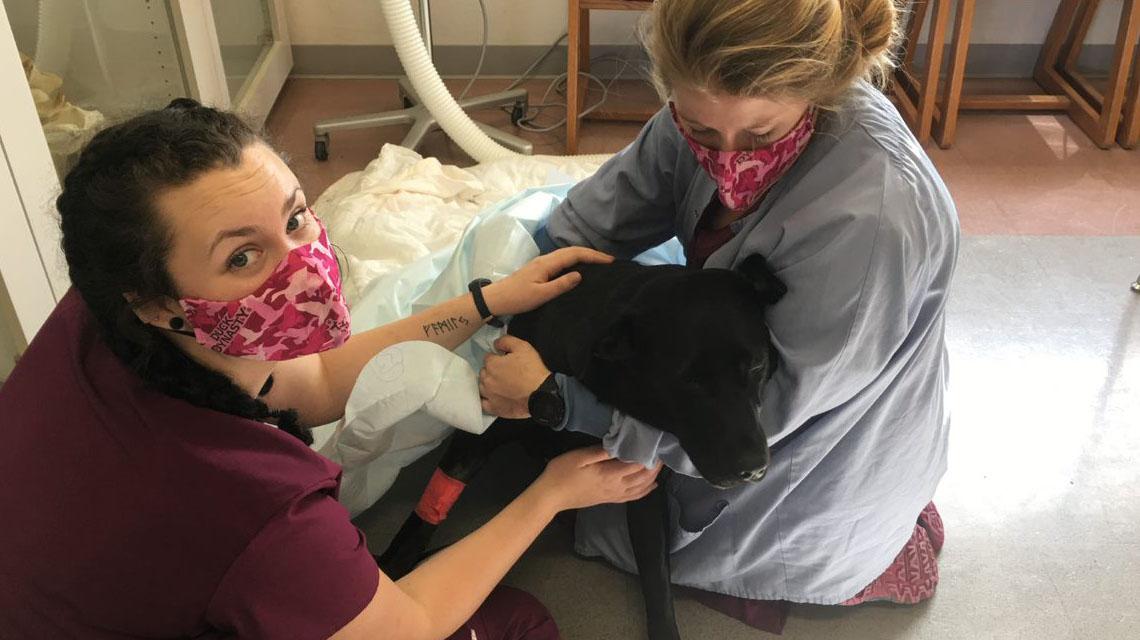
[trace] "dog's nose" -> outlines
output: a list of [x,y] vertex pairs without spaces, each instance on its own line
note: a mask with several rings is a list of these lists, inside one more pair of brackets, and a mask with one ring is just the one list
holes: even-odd
[[740,474],[740,478],[745,482],[756,482],[763,478],[768,468],[765,466],[758,469],[750,471],[745,471]]

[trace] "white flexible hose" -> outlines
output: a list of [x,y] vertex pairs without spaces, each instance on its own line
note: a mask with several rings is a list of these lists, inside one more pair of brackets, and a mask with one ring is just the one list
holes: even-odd
[[[461,149],[478,162],[482,163],[520,155],[498,144],[483,132],[460,107],[444,84],[432,62],[419,31],[410,0],[380,0],[382,11],[400,61],[411,83],[425,107],[435,118],[441,128]],[[588,160],[605,161],[609,154],[576,157]]]

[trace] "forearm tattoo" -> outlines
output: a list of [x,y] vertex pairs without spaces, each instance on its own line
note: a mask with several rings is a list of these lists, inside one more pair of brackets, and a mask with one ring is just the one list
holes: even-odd
[[445,319],[440,321],[422,325],[426,337],[439,336],[456,330],[462,327],[468,326],[471,322],[465,317],[459,316]]

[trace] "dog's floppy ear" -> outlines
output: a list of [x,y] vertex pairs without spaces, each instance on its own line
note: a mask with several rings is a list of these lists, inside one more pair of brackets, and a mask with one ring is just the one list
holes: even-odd
[[776,276],[774,271],[765,258],[759,254],[754,254],[747,257],[738,267],[738,271],[746,277],[752,283],[755,290],[765,304],[773,304],[779,301],[787,292],[787,288],[781,280]]
[[608,324],[593,349],[593,354],[597,359],[609,362],[618,362],[630,359],[634,354],[633,336],[634,328],[633,316],[629,313],[623,313]]

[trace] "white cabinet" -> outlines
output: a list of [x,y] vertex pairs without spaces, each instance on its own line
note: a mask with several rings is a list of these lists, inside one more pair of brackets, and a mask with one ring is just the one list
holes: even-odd
[[6,377],[14,357],[26,346],[69,285],[59,245],[54,200],[59,191],[59,176],[74,159],[75,151],[106,121],[115,121],[139,110],[162,107],[175,97],[190,96],[212,105],[245,113],[258,127],[264,122],[293,64],[283,11],[276,0],[4,0],[0,18],[0,119],[0,311],[0,379]]
[[263,124],[292,67],[293,60],[282,0],[170,0],[172,21],[177,31],[180,51],[184,52],[184,69],[192,85],[194,96],[205,103],[232,108],[247,115],[258,126]]

